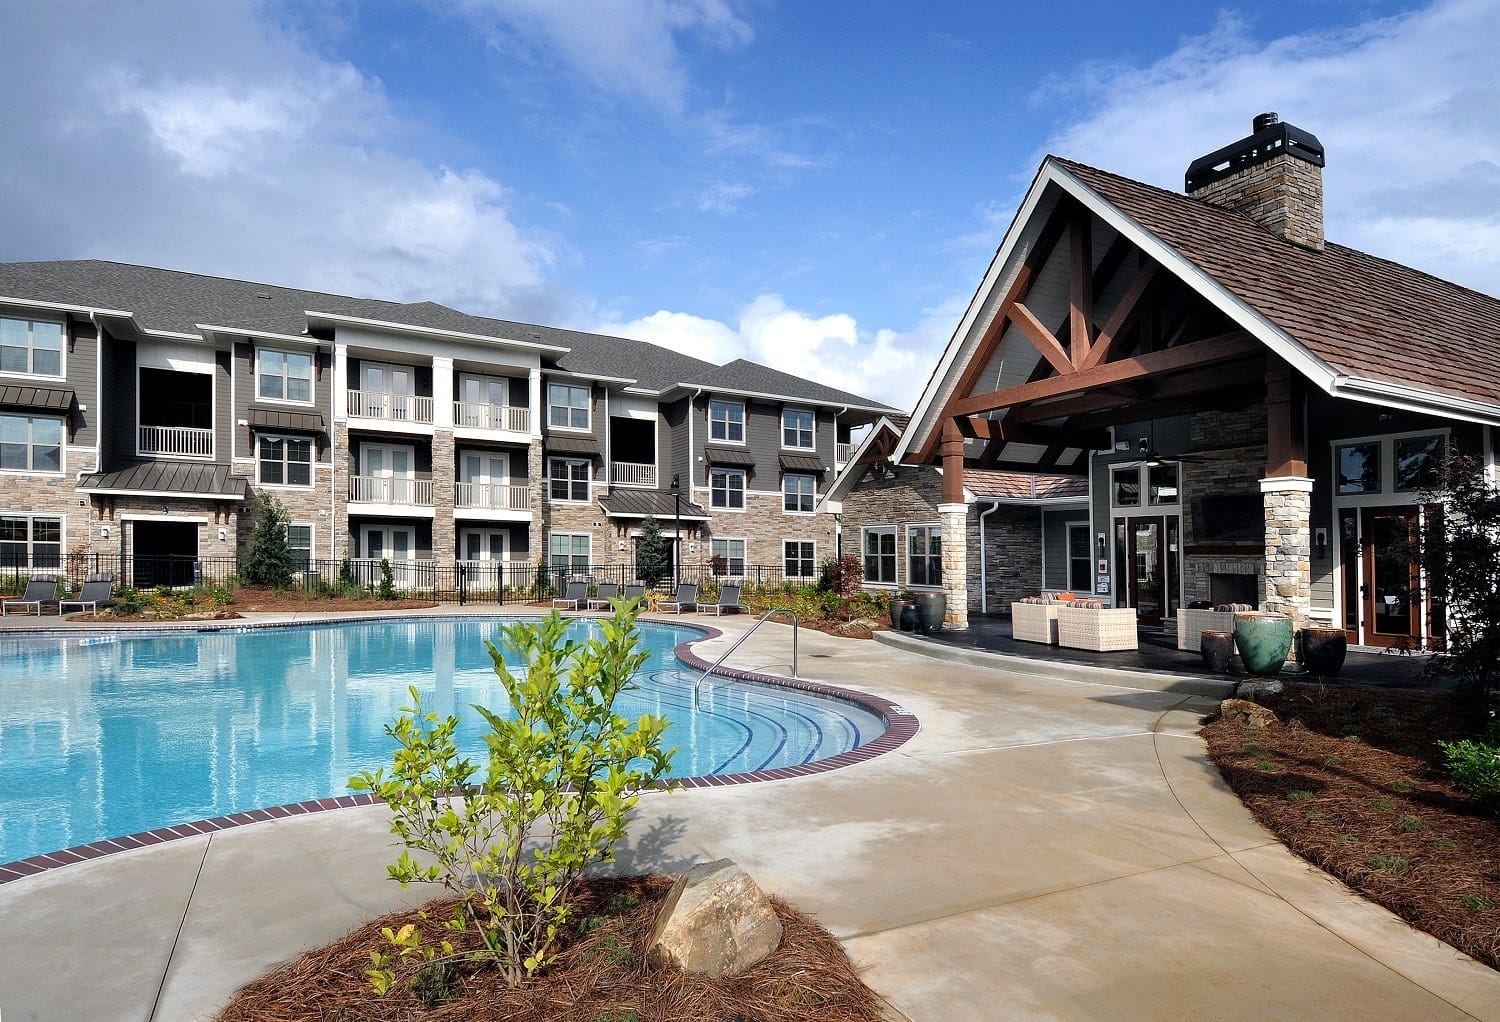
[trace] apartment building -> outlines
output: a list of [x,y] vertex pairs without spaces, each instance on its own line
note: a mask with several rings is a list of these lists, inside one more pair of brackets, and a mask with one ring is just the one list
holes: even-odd
[[291,514],[290,540],[310,559],[388,560],[407,577],[432,564],[533,565],[544,558],[558,571],[631,564],[643,518],[657,517],[681,561],[739,575],[754,566],[809,578],[836,547],[834,517],[817,510],[820,495],[851,452],[851,433],[892,411],[876,402],[741,359],[721,366],[643,342],[475,316],[436,304],[362,299],[133,265],[88,260],[0,264],[0,566],[33,570],[56,567],[70,556],[111,555],[138,585],[185,583],[207,558],[233,558],[250,532],[246,503],[256,490],[274,495]]

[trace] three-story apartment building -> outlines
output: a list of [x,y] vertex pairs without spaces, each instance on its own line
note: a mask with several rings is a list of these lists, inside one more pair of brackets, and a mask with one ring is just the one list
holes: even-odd
[[245,504],[255,490],[273,494],[291,514],[290,540],[309,559],[389,560],[400,576],[415,577],[430,564],[533,565],[544,559],[557,571],[634,563],[635,539],[646,515],[658,518],[683,563],[711,564],[727,575],[766,565],[794,577],[811,577],[836,548],[833,517],[815,511],[819,496],[851,451],[851,432],[891,410],[875,402],[741,359],[721,366],[639,341],[473,316],[437,304],[386,302],[102,261],[0,263],[0,564],[7,569],[57,568],[68,555],[111,554],[138,585],[184,584],[205,559],[233,557],[248,534]]

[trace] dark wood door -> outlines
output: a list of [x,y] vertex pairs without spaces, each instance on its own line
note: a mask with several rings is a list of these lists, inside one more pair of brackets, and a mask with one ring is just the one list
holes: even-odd
[[1419,567],[1414,556],[1418,525],[1418,511],[1411,507],[1367,508],[1362,511],[1361,534],[1363,560],[1361,586],[1366,645],[1384,647],[1418,647],[1423,633]]

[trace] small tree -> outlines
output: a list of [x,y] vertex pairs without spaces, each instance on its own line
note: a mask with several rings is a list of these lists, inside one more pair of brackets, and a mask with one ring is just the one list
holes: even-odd
[[239,571],[251,585],[282,589],[290,587],[293,575],[300,565],[298,557],[288,544],[287,528],[290,519],[279,501],[264,493],[258,493],[252,498],[251,513],[255,521]]
[[[460,754],[455,737],[459,719],[424,712],[417,691],[387,733],[399,742],[391,775],[365,771],[350,780],[351,789],[375,792],[393,811],[392,830],[406,846],[388,874],[401,883],[438,883],[461,900],[453,917],[440,925],[443,930],[478,932],[483,948],[461,957],[495,963],[508,985],[516,986],[553,959],[559,933],[570,920],[572,886],[588,865],[611,860],[642,790],[658,785],[668,772],[673,752],[662,745],[667,720],[646,714],[633,723],[614,711],[614,703],[647,659],[637,648],[636,608],[620,606],[595,637],[581,643],[567,637],[568,621],[555,612],[539,623],[504,628],[502,645],[526,666],[513,672],[494,643],[485,643],[511,704],[512,717],[473,707],[488,723],[486,762],[481,766]],[[380,994],[455,957],[451,941],[431,943],[415,926],[385,932],[394,955],[377,955],[368,976]],[[433,865],[419,865],[408,850],[421,850]]]
[[1475,728],[1482,731],[1493,722],[1493,701],[1500,692],[1500,490],[1486,478],[1481,461],[1455,453],[1444,462],[1441,485],[1435,485],[1422,495],[1429,503],[1419,556],[1427,575],[1434,621],[1447,624],[1446,647],[1430,661],[1429,670],[1454,681],[1456,695]]
[[654,517],[649,515],[642,520],[641,535],[637,538],[635,551],[637,576],[649,589],[658,586],[665,577],[671,573],[672,565],[671,548]]

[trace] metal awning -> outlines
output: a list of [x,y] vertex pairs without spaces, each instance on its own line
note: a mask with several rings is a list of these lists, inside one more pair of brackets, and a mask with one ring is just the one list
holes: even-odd
[[251,407],[248,412],[248,424],[253,429],[313,433],[323,433],[325,430],[323,416],[318,412],[302,412],[280,409]]
[[71,408],[74,401],[74,392],[70,389],[12,385],[0,386],[0,406],[26,409],[65,412]]
[[788,471],[821,474],[827,471],[826,466],[818,456],[781,454],[779,458],[780,464],[783,469]]
[[701,506],[686,499],[681,499],[680,507],[670,491],[635,490],[623,489],[602,497],[598,500],[608,517],[643,518],[649,515],[661,521],[670,521],[676,517],[686,521],[707,521],[709,516]]
[[104,494],[145,494],[157,496],[203,497],[237,501],[249,498],[249,477],[232,474],[228,465],[157,460],[133,462],[112,471],[87,473],[80,476],[77,487],[81,492]]
[[703,455],[709,463],[719,465],[753,467],[755,463],[754,456],[746,449],[706,447]]
[[590,437],[579,437],[552,435],[547,435],[543,441],[548,454],[567,454],[584,455],[595,458],[599,458],[603,455],[599,441]]

